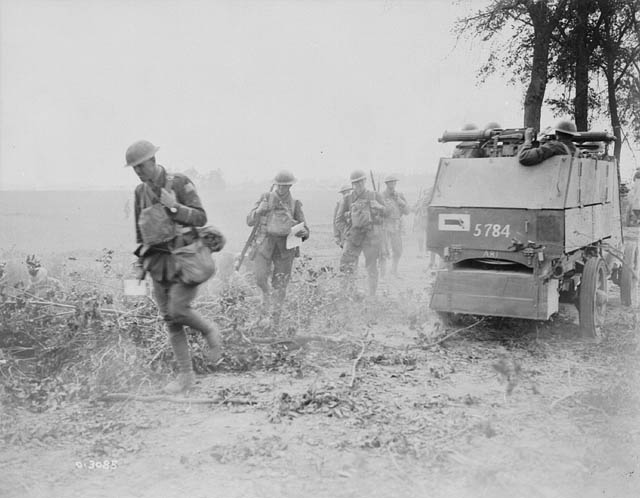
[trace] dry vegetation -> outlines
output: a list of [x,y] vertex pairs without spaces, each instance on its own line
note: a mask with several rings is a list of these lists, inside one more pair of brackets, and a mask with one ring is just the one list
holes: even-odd
[[432,277],[410,246],[403,266],[404,279],[383,281],[377,300],[342,294],[328,231],[320,228],[307,256],[297,262],[281,330],[261,328],[257,313],[257,293],[248,273],[231,274],[224,269],[199,294],[197,309],[222,327],[225,341],[224,359],[216,366],[206,363],[198,334],[189,335],[199,384],[187,398],[159,397],[159,389],[174,369],[172,354],[152,300],[123,296],[119,286],[129,270],[130,256],[123,250],[36,253],[56,282],[36,292],[27,289],[26,253],[13,248],[0,254],[4,266],[0,295],[0,376],[2,380],[0,438],[5,448],[0,459],[0,495],[16,496],[211,496],[211,489],[225,496],[507,496],[511,497],[636,496],[640,487],[639,374],[638,310],[619,307],[616,293],[612,291],[606,338],[599,344],[580,341],[568,309],[549,323],[470,317],[452,328],[443,326],[426,307]]

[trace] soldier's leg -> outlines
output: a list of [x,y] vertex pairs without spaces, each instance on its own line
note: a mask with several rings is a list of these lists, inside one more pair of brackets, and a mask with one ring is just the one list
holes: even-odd
[[195,379],[192,368],[190,353],[185,331],[183,325],[178,321],[174,320],[171,311],[170,304],[171,300],[170,295],[172,284],[168,282],[158,282],[153,280],[153,293],[160,313],[166,323],[170,342],[178,367],[178,378],[169,384],[164,388],[165,392],[172,394],[187,390],[193,386]]
[[350,293],[353,289],[355,284],[354,280],[355,276],[356,267],[358,263],[359,256],[362,251],[362,246],[349,238],[345,240],[343,251],[340,260],[340,270],[343,275],[343,290]]
[[380,250],[378,256],[378,263],[381,277],[384,278],[386,274],[387,261],[389,258],[390,252],[389,250],[391,233],[387,229],[382,229],[380,241]]
[[263,296],[262,305],[262,311],[264,312],[268,311],[270,304],[270,296],[269,277],[271,273],[272,264],[273,264],[271,259],[266,257],[259,252],[257,252],[254,259],[255,266],[254,270],[256,279],[256,283],[262,292]]
[[365,260],[365,265],[368,275],[369,295],[373,296],[376,294],[378,282],[378,261],[381,251],[381,244],[380,240],[374,239],[368,239],[363,246],[362,250]]
[[402,238],[401,231],[399,230],[392,234],[391,240],[391,244],[393,259],[392,273],[394,276],[398,276],[398,264],[400,259],[403,252]]
[[198,285],[187,285],[180,283],[175,283],[170,287],[169,294],[169,312],[173,321],[190,327],[201,332],[207,343],[209,350],[207,355],[209,360],[214,363],[218,362],[222,355],[222,335],[217,325],[204,319],[199,313],[192,308],[191,304],[196,297]]
[[274,253],[274,269],[272,281],[272,286],[274,290],[274,311],[273,313],[274,325],[278,325],[283,305],[286,295],[286,289],[290,280],[295,251],[291,250],[280,251],[277,247]]

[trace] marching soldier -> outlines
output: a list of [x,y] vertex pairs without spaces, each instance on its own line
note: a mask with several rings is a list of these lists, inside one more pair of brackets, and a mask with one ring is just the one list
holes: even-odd
[[340,200],[336,204],[333,215],[333,230],[334,240],[339,247],[343,248],[344,243],[346,235],[346,223],[341,219],[336,218],[340,208],[340,205],[349,194],[353,190],[351,186],[345,184],[338,191],[341,195]]
[[215,364],[221,359],[222,337],[217,327],[206,320],[190,306],[197,293],[197,285],[184,284],[181,280],[172,251],[190,244],[197,238],[194,228],[206,225],[207,217],[194,185],[188,177],[182,174],[171,175],[160,165],[156,163],[155,154],[159,148],[144,139],[131,145],[126,152],[126,167],[131,167],[142,182],[135,188],[134,214],[136,233],[136,242],[140,244],[135,253],[138,257],[135,274],[139,280],[144,279],[146,272],[151,275],[156,303],[168,329],[170,342],[178,364],[179,376],[164,388],[165,393],[174,394],[190,389],[195,381],[190,352],[184,327],[188,326],[202,333],[209,347],[208,360]]
[[350,175],[353,191],[341,202],[336,218],[344,223],[347,233],[340,262],[340,269],[346,276],[348,282],[352,282],[355,270],[360,253],[364,254],[366,268],[368,276],[369,295],[374,296],[377,290],[378,278],[378,261],[382,247],[382,227],[383,219],[387,211],[381,194],[367,190],[365,185],[366,175],[363,170],[355,170]]
[[[287,248],[287,236],[292,235],[301,238],[303,242],[309,238],[310,232],[306,224],[301,202],[293,198],[290,192],[291,187],[296,180],[291,172],[282,169],[274,178],[275,190],[262,195],[247,217],[247,224],[252,227],[259,224],[255,240],[255,248],[251,258],[255,263],[256,282],[263,294],[263,312],[268,313],[271,306],[271,288],[274,295],[273,326],[278,325],[282,307],[286,294],[286,288],[290,279],[294,258],[299,256],[299,247]],[[303,224],[295,233],[291,234],[292,227]],[[268,284],[271,277],[271,286]]]
[[398,263],[403,251],[402,240],[402,216],[409,214],[409,209],[408,204],[403,194],[396,191],[396,186],[399,179],[393,175],[389,175],[385,180],[386,188],[382,194],[383,199],[387,210],[383,222],[383,230],[384,256],[381,260],[381,272],[384,277],[386,270],[386,258],[391,252],[392,260],[392,275],[398,278]]

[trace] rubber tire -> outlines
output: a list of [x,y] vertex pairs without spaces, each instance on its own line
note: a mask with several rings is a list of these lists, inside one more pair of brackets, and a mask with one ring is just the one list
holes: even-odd
[[[599,257],[591,257],[587,261],[584,267],[580,284],[579,297],[579,315],[580,333],[583,338],[601,338],[603,331],[604,320],[606,313],[607,273],[604,261]],[[599,305],[597,297],[598,293],[605,293],[601,295],[601,302]]]
[[458,314],[453,312],[437,311],[437,314],[444,328],[451,328],[457,326],[461,323],[461,316]]
[[620,281],[620,296],[622,305],[627,306],[636,306],[638,302],[638,282],[640,259],[639,255],[640,251],[637,240],[631,240],[626,242],[624,247],[623,266]]

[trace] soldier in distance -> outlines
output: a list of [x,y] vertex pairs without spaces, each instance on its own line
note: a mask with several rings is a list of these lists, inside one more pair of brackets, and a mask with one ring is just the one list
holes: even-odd
[[382,195],[387,211],[384,217],[383,224],[383,242],[384,246],[380,269],[383,277],[386,272],[386,260],[390,254],[392,258],[392,268],[391,272],[393,276],[398,277],[398,265],[403,251],[402,238],[402,217],[410,213],[408,204],[404,195],[396,190],[398,179],[395,175],[388,175],[385,180],[386,187]]
[[387,210],[381,194],[367,190],[365,185],[366,175],[363,170],[355,170],[350,175],[353,191],[341,202],[336,218],[345,225],[346,237],[340,262],[340,270],[345,276],[345,282],[350,289],[353,284],[355,270],[360,253],[364,254],[366,268],[368,275],[369,295],[374,296],[377,290],[378,278],[378,262],[382,248],[382,223]]
[[[301,238],[303,242],[309,238],[310,232],[305,220],[301,202],[293,198],[290,192],[291,186],[297,181],[291,172],[282,169],[274,178],[275,190],[263,194],[247,216],[247,224],[252,227],[259,224],[254,243],[254,248],[249,257],[255,262],[255,270],[256,282],[263,294],[262,313],[267,315],[271,310],[271,290],[273,290],[274,298],[272,316],[274,328],[278,326],[287,286],[290,280],[294,258],[300,255],[299,247],[287,248],[287,238],[293,227],[301,223],[304,226],[293,235]],[[268,282],[271,277],[271,286]]]

